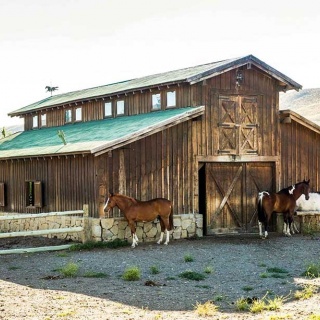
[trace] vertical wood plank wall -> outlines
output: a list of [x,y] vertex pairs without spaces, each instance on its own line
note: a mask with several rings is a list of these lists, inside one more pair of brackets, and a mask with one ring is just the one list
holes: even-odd
[[[239,88],[235,84],[236,71],[232,70],[226,73],[191,86],[187,84],[151,91],[138,92],[118,97],[125,101],[127,115],[151,112],[151,97],[153,93],[162,92],[162,109],[165,109],[167,91],[176,90],[177,107],[206,105],[205,115],[199,119],[191,120],[127,145],[120,149],[97,157],[91,156],[60,157],[4,161],[0,161],[0,181],[5,182],[8,187],[7,198],[8,207],[0,207],[1,211],[26,212],[25,203],[24,181],[29,179],[42,180],[44,187],[44,208],[32,209],[32,212],[43,212],[82,209],[83,204],[89,204],[90,215],[98,217],[107,191],[122,192],[142,200],[158,197],[164,197],[172,200],[175,208],[174,213],[185,213],[198,212],[198,164],[195,156],[218,156],[218,119],[219,95],[254,95],[258,97],[258,156],[280,156],[278,115],[279,107],[277,81],[253,68],[243,70],[244,81]],[[83,121],[103,119],[104,100],[99,99],[82,103]],[[47,109],[47,127],[64,125],[64,112],[66,108],[61,107],[57,109]],[[29,131],[32,127],[32,114],[25,117],[25,128]],[[107,101],[117,101],[113,98]]]

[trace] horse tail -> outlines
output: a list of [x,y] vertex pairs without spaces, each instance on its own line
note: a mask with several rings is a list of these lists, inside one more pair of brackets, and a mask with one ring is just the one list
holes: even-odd
[[170,203],[171,211],[170,210],[169,221],[169,228],[168,232],[169,231],[173,229],[173,210],[172,203]]
[[258,196],[257,203],[258,219],[261,222],[265,222],[266,218],[265,212],[263,207],[262,202],[264,195],[265,192],[260,192]]

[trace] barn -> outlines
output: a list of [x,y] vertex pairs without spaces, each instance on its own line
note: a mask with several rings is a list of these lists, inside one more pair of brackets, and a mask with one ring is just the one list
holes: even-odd
[[[225,60],[63,94],[54,95],[9,113],[13,117],[24,118],[24,131],[0,139],[0,214],[21,213],[39,213],[82,209],[86,204],[91,222],[92,239],[126,238],[130,235],[119,211],[114,210],[113,215],[100,221],[106,196],[109,190],[143,200],[162,197],[172,200],[175,215],[173,237],[178,238],[226,233],[247,233],[257,231],[256,198],[258,192],[264,190],[274,191],[310,176],[314,188],[319,188],[319,177],[313,179],[319,167],[319,127],[291,111],[279,113],[279,93],[291,90],[300,90],[302,86],[288,77],[252,55]],[[140,226],[140,236],[147,240],[159,235],[159,224],[155,222],[148,227]]]

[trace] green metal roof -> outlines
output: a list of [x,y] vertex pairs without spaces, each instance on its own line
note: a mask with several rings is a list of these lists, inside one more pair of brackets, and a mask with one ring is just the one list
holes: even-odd
[[101,97],[105,97],[117,94],[130,92],[163,85],[184,82],[192,84],[207,78],[218,75],[222,73],[241,66],[248,64],[254,65],[287,85],[286,90],[293,89],[301,89],[302,86],[283,74],[251,55],[243,57],[225,60],[187,68],[157,74],[121,82],[67,93],[54,95],[19,109],[8,114],[10,116],[19,116],[36,110],[43,109],[54,106],[59,106],[73,102],[86,101],[90,99]]
[[[143,114],[86,122],[81,122],[57,127],[43,128],[35,130],[26,131],[12,135],[0,140],[0,159],[6,159],[36,157],[73,154],[82,153],[88,153],[97,155],[111,150],[172,126],[180,122],[186,121],[204,113],[204,107],[188,107],[186,108],[172,109]],[[65,146],[58,134],[59,130],[63,130],[67,144]]]

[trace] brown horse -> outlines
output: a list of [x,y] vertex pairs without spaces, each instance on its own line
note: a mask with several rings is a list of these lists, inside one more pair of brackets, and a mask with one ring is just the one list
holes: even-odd
[[307,181],[303,180],[303,181],[289,187],[283,189],[276,193],[271,193],[264,191],[259,193],[257,202],[258,212],[259,232],[261,237],[263,237],[262,226],[262,222],[264,225],[265,233],[264,237],[267,238],[268,236],[268,229],[269,221],[273,212],[283,213],[284,221],[286,227],[284,229],[286,235],[290,236],[291,223],[293,222],[293,217],[295,210],[296,205],[296,201],[303,193],[307,201],[309,198],[310,187],[309,184],[310,180]]
[[104,211],[110,212],[109,211],[116,206],[122,211],[126,219],[131,230],[132,238],[132,247],[134,248],[138,243],[138,238],[136,234],[136,222],[149,222],[159,218],[161,227],[161,232],[159,241],[156,243],[161,244],[164,234],[166,230],[166,240],[164,244],[167,245],[169,242],[169,232],[173,227],[173,222],[172,201],[162,198],[158,198],[147,201],[142,201],[123,195],[110,193],[104,207]]

